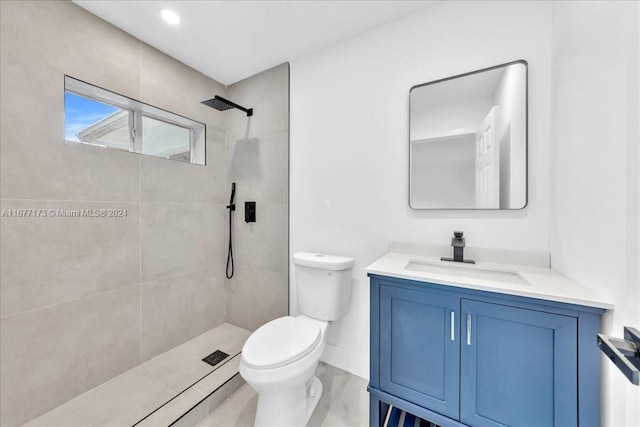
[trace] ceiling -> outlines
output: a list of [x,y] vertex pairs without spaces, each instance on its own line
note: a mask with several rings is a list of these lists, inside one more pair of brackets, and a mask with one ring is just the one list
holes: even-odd
[[[429,6],[436,1],[399,1],[365,0],[339,1],[328,0],[250,1],[133,0],[125,1],[103,0],[75,0],[73,2],[148,44],[222,83],[228,85],[282,63],[299,59],[317,51],[393,20]],[[160,11],[166,7],[181,16],[180,24],[172,26],[161,19]]]

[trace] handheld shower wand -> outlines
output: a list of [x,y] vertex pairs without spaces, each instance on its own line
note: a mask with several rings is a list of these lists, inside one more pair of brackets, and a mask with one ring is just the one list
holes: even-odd
[[232,237],[232,220],[233,212],[235,209],[235,205],[234,201],[235,195],[235,183],[232,183],[230,201],[226,208],[229,209],[229,239],[228,254],[226,268],[225,272],[228,279],[232,279],[234,272],[234,262],[233,258]]
[[235,205],[234,201],[235,197],[235,183],[232,183],[232,191],[231,193],[229,205],[226,207],[232,210],[230,211],[234,211],[235,209]]

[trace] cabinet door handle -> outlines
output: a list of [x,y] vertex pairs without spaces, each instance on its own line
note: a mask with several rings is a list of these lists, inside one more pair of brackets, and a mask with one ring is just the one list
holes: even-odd
[[472,325],[471,314],[467,314],[467,345],[471,346],[471,333]]
[[450,330],[451,341],[455,341],[455,311],[451,311],[451,332]]

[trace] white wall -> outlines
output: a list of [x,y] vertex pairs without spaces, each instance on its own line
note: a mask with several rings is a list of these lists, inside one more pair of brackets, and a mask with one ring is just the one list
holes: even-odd
[[[346,317],[330,327],[326,361],[363,377],[368,377],[369,353],[369,286],[365,267],[385,253],[391,240],[448,244],[453,230],[464,230],[469,246],[544,251],[549,250],[549,183],[548,178],[551,3],[537,2],[440,2],[429,8],[293,63],[291,74],[291,163],[290,194],[291,254],[303,250],[355,257],[353,289],[350,311]],[[529,119],[529,207],[520,211],[414,211],[408,207],[408,91],[414,85],[511,61],[525,58],[529,63],[530,80]],[[295,275],[291,274],[291,313],[298,313],[295,301]]]
[[[551,241],[552,267],[614,302],[615,310],[604,317],[602,332],[621,338],[624,326],[640,327],[640,211],[639,207],[640,195],[640,113],[638,105],[640,97],[639,40],[640,10],[638,2],[556,2],[553,8],[552,162]],[[603,359],[603,397],[602,426],[640,426],[640,387],[631,385],[611,362]]]

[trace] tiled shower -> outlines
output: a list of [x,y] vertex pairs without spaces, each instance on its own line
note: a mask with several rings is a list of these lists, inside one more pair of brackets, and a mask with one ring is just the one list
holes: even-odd
[[[98,218],[11,216],[1,217],[1,324],[2,426],[19,425],[175,346],[226,321],[250,330],[288,312],[288,223],[289,67],[287,63],[226,87],[149,46],[67,1],[29,2],[0,2],[2,49],[0,91],[2,117],[0,190],[1,210],[25,210],[123,209],[127,216]],[[206,124],[206,167],[64,141],[64,74]],[[234,239],[236,274],[230,281],[225,276],[228,195],[232,181],[237,185]],[[218,94],[255,109],[250,119],[237,111],[218,112],[199,103]],[[257,201],[257,223],[244,222],[244,201]]]

